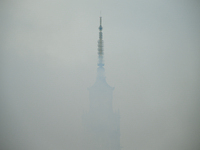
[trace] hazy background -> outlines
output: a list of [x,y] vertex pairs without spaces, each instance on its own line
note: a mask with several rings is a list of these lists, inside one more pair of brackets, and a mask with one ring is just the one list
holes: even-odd
[[113,100],[114,110],[120,109],[121,121],[121,144],[125,150],[200,150],[200,143],[200,79],[200,1],[196,0],[109,0],[16,0],[0,0],[0,7],[0,94],[0,150],[81,150],[83,143],[81,117],[84,111],[89,109],[88,88],[95,82],[97,65],[97,46],[99,19],[100,11],[102,11],[105,52],[105,66],[108,85],[115,87]]

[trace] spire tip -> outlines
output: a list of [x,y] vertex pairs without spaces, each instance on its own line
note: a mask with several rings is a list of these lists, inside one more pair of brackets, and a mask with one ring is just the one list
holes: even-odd
[[102,17],[100,15],[100,24],[99,29],[101,32],[103,28],[102,25]]

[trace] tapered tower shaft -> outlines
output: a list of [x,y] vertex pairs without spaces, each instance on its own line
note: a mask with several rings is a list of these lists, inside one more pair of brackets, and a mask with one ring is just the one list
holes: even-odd
[[103,31],[102,22],[102,17],[100,17],[100,20],[99,33],[98,48],[98,66],[102,67],[103,65],[104,67],[103,58],[103,36],[102,29]]
[[114,112],[112,107],[113,93],[114,88],[108,85],[106,81],[104,65],[103,58],[103,36],[102,29],[103,31],[102,22],[102,17],[100,17],[99,35],[98,46],[98,60],[97,77],[95,82],[94,85],[89,88],[88,87],[89,93],[89,98],[90,104],[89,111],[83,115],[83,122],[85,129],[86,140],[88,144],[86,144],[86,148],[84,149],[91,150],[121,150],[120,143],[120,121],[119,110],[118,112]]

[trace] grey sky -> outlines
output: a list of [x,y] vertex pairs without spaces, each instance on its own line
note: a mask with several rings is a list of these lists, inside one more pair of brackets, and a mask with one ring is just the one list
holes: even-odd
[[195,150],[199,150],[200,128],[199,111],[200,85],[199,80],[200,56],[200,2],[196,0],[132,0],[115,1],[111,0],[103,1],[85,0],[69,1],[61,0],[28,0],[8,1],[2,0],[0,4],[1,34],[1,78],[1,129],[1,146],[3,150],[60,150],[69,149],[76,150],[80,148],[83,143],[82,136],[81,115],[89,108],[88,89],[94,82],[96,77],[97,61],[97,45],[100,10],[103,17],[104,50],[106,75],[108,84],[115,87],[113,98],[114,110],[120,109],[121,121],[121,144],[124,150]]

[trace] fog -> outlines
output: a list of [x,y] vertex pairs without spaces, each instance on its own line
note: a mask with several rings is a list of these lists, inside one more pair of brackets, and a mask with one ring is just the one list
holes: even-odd
[[36,0],[32,1],[28,0],[0,0],[0,72],[0,149],[5,150],[76,150],[83,149],[84,141],[82,120],[81,116],[89,110],[89,88],[95,83],[98,57],[97,52],[97,45],[100,10],[103,18],[104,50],[105,73],[107,82],[111,87],[115,87],[113,94],[113,110],[120,110],[120,130],[121,136],[120,141],[123,150],[199,150],[200,128],[200,100],[200,69],[200,2],[196,0],[142,0],[126,0],[122,1],[106,0],[78,0],[74,1],[70,0]]

